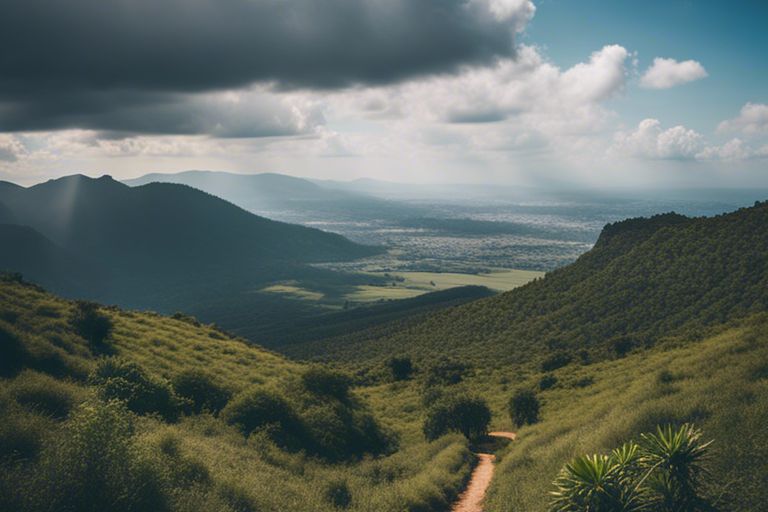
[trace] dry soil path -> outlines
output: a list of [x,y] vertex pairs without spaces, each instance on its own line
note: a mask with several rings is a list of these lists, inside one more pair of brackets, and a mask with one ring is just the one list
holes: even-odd
[[[472,473],[469,484],[453,506],[451,512],[483,512],[483,500],[493,477],[495,455],[487,453],[477,453],[478,463]],[[516,435],[510,432],[490,432],[488,436],[514,440]]]

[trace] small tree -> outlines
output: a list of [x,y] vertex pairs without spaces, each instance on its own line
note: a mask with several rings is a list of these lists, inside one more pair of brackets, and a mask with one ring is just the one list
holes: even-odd
[[446,358],[441,358],[432,365],[427,371],[425,383],[427,386],[442,385],[454,385],[461,382],[469,369],[467,365],[463,363]]
[[231,393],[226,389],[216,384],[208,374],[199,370],[190,369],[184,371],[179,374],[172,380],[173,388],[179,396],[189,401],[191,411],[198,414],[205,410],[215,413],[221,411],[230,399]]
[[302,383],[307,390],[317,395],[332,397],[342,401],[349,399],[349,390],[353,381],[350,376],[344,373],[319,366],[314,366],[307,370],[302,376]]
[[414,371],[412,360],[408,357],[394,357],[388,360],[387,365],[391,373],[392,377],[395,381],[400,381],[409,379]]
[[487,434],[488,428],[491,418],[491,412],[485,401],[480,398],[464,395],[446,397],[438,401],[429,409],[423,428],[426,439],[433,440],[451,431],[462,433],[466,438],[472,440],[477,439]]
[[246,390],[235,396],[221,412],[221,416],[228,424],[237,426],[243,434],[247,436],[257,429],[265,429],[272,440],[284,447],[294,447],[298,445],[303,433],[301,422],[291,405],[280,395],[272,391],[259,387]]
[[538,422],[540,405],[539,401],[535,393],[529,389],[519,389],[511,398],[509,404],[509,414],[513,422],[518,428],[526,424],[533,424]]
[[86,301],[76,301],[74,310],[70,319],[70,323],[77,333],[87,341],[94,348],[104,348],[106,341],[111,334],[113,327],[111,319],[99,312],[99,305],[95,303]]

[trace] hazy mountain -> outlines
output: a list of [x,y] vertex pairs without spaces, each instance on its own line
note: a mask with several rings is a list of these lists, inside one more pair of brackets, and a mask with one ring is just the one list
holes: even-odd
[[[73,255],[108,270],[109,291],[103,298],[133,304],[142,304],[150,297],[188,296],[193,291],[204,294],[225,285],[233,290],[293,272],[305,263],[351,259],[376,253],[379,249],[355,244],[341,236],[310,228],[278,222],[257,216],[219,198],[187,186],[155,183],[133,188],[105,176],[96,180],[81,176],[70,176],[27,188],[3,184],[0,188],[0,200],[20,223],[31,227]],[[69,289],[59,291],[71,293]]]
[[86,295],[98,289],[99,277],[100,272],[55,244],[30,227],[10,224],[0,224],[0,245],[3,249],[0,253],[0,271],[20,272],[29,279],[48,288],[67,290],[77,295]]
[[403,206],[379,199],[364,193],[321,186],[309,180],[275,173],[244,174],[210,171],[187,171],[173,174],[153,173],[138,178],[124,181],[128,186],[137,186],[156,182],[184,184],[220,197],[252,212],[277,215],[283,218],[302,220],[310,219],[314,216],[339,218],[368,218],[380,215],[399,217],[402,213]]

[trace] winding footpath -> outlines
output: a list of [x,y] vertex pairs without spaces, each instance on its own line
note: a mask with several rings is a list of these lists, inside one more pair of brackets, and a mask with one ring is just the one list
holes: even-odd
[[[482,504],[487,490],[491,482],[493,476],[495,455],[488,453],[477,453],[478,463],[473,471],[468,485],[451,509],[451,512],[483,512]],[[513,441],[516,437],[515,433],[509,432],[489,432],[489,436]]]

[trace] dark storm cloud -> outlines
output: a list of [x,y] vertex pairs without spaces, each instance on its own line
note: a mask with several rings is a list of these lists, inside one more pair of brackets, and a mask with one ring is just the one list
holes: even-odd
[[146,107],[167,102],[169,95],[240,87],[256,82],[273,82],[279,87],[336,88],[356,83],[375,84],[389,83],[420,74],[449,71],[462,64],[481,63],[513,52],[511,21],[494,16],[485,2],[468,0],[3,0],[0,15],[0,115],[6,115],[0,130],[72,126],[111,129],[109,112],[117,105]]

